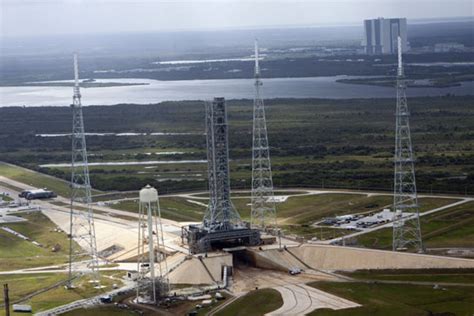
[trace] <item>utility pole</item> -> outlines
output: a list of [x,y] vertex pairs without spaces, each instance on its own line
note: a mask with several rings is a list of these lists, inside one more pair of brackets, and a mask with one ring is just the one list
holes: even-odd
[[252,160],[252,180],[251,203],[251,226],[260,227],[264,229],[271,227],[276,227],[276,210],[274,196],[272,175],[269,148],[265,112],[264,103],[261,94],[261,88],[263,84],[260,75],[258,43],[259,42],[255,41],[255,92],[253,114],[253,137]]
[[[77,54],[74,54],[74,87],[73,102],[71,106],[73,114],[72,140],[71,181],[70,214],[69,255],[69,277],[68,288],[73,288],[72,280],[79,274],[79,267],[84,261],[84,256],[91,257],[87,263],[87,267],[92,276],[93,282],[99,285],[100,280],[98,266],[99,267],[93,214],[91,192],[86,145],[81,98],[79,83],[79,76]],[[81,211],[74,209],[76,203],[80,203],[87,210]]]
[[398,65],[396,85],[397,89],[396,120],[394,169],[394,189],[393,218],[393,251],[404,250],[413,245],[419,252],[423,252],[419,214],[419,208],[417,194],[413,154],[409,122],[410,114],[408,108],[406,94],[406,85],[402,62],[401,38],[398,36]]
[[6,316],[10,316],[10,308],[9,291],[8,285],[6,282],[4,285],[4,296],[5,314]]

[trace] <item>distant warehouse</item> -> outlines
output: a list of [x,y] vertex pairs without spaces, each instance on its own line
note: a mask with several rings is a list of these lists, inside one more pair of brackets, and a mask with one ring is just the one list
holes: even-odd
[[38,199],[42,199],[53,198],[57,197],[56,193],[53,193],[55,192],[44,189],[39,189],[35,190],[28,190],[22,191],[19,195],[19,197],[28,199],[29,200]]
[[400,35],[402,43],[402,52],[405,52],[409,50],[407,39],[407,18],[391,18],[389,19],[379,18],[377,19],[364,20],[364,26],[365,34],[363,44],[368,55],[393,54],[397,54],[397,39]]

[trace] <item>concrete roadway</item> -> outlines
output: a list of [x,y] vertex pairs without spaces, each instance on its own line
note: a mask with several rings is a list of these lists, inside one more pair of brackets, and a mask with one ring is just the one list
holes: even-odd
[[272,312],[265,314],[269,316],[286,315],[304,315],[309,313],[316,309],[328,308],[334,310],[352,308],[361,306],[361,305],[353,302],[316,289],[305,284],[291,284],[289,285],[281,286],[274,288],[281,293],[284,303],[280,308]]

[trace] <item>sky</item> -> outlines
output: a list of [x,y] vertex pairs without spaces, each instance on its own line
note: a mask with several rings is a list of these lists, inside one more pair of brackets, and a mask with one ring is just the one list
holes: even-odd
[[362,19],[381,17],[406,17],[410,19],[436,18],[473,16],[474,0],[0,0],[0,35],[6,37],[70,34],[108,33],[129,32],[153,32],[160,31],[233,28],[312,25],[343,25],[361,23]]

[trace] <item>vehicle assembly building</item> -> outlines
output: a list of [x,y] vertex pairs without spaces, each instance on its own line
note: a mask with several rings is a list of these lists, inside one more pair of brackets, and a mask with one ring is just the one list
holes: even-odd
[[190,225],[186,228],[183,228],[183,240],[187,242],[191,253],[207,252],[215,246],[242,245],[258,245],[260,242],[260,232],[255,229],[251,229],[249,223],[243,222],[231,201],[230,196],[229,158],[228,151],[228,130],[226,104],[224,98],[215,98],[212,102],[206,103],[206,127],[209,189],[210,195],[209,204],[202,223],[198,225]]
[[405,52],[409,50],[409,46],[407,40],[407,18],[389,18],[391,19],[377,18],[379,19],[364,20],[364,31],[365,29],[363,44],[366,54],[370,55],[389,54],[397,54],[397,38],[401,37],[402,52]]

